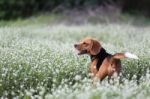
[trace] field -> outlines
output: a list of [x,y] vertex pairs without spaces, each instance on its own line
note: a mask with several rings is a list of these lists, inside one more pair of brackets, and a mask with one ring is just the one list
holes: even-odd
[[[53,16],[42,16],[38,17],[26,19],[8,22],[1,21],[0,26],[0,93],[1,99],[7,98],[12,99],[31,99],[29,98],[36,99],[34,98],[41,99],[43,98],[48,99],[113,99],[150,99],[150,74],[149,70],[150,66],[150,27],[148,24],[139,26],[135,24],[131,21],[114,23],[114,22],[91,23],[81,24],[67,24],[63,22],[59,22],[59,17],[57,18]],[[76,42],[88,36],[96,38],[101,42],[103,46],[109,53],[124,52],[128,51],[135,54],[139,56],[139,60],[127,59],[122,60],[123,70],[120,84],[117,80],[115,83],[108,83],[107,78],[102,82],[97,84],[97,88],[93,88],[91,84],[91,79],[89,78],[88,71],[90,62],[90,58],[86,55],[82,56],[78,56],[73,46]],[[53,20],[58,20],[54,23]]]

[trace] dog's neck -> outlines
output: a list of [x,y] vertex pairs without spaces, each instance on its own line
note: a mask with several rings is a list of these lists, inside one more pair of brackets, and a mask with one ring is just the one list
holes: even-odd
[[92,55],[90,56],[91,58],[92,63],[94,60],[97,60],[96,68],[98,71],[100,67],[104,60],[107,56],[110,56],[110,54],[108,54],[104,48],[101,48],[100,52],[96,55]]

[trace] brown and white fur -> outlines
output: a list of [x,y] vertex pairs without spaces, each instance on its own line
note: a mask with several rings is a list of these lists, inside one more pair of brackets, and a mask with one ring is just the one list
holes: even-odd
[[75,49],[79,50],[78,51],[78,55],[86,54],[90,55],[91,59],[91,62],[90,71],[93,75],[94,76],[94,80],[99,79],[101,82],[107,75],[110,78],[114,76],[114,75],[117,76],[120,74],[122,68],[120,59],[128,58],[137,59],[139,58],[135,55],[128,52],[124,53],[119,53],[113,54],[113,55],[106,52],[106,51],[97,40],[88,37],[88,38],[83,39],[82,41],[76,44],[74,44]]

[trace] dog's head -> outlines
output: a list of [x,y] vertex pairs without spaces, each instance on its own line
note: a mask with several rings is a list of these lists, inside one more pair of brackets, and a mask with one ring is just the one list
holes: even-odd
[[92,38],[88,37],[84,39],[80,42],[76,44],[74,44],[74,47],[79,51],[78,55],[87,54],[93,55],[97,55],[100,51],[101,47],[102,48],[100,43],[96,40]]

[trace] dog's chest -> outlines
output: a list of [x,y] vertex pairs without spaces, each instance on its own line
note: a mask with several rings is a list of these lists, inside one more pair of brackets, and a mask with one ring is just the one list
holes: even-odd
[[98,71],[96,67],[97,63],[97,60],[94,60],[91,64],[90,70],[92,74],[93,73],[95,76]]

